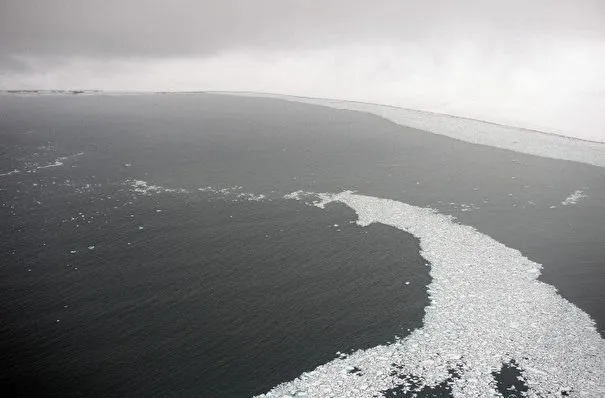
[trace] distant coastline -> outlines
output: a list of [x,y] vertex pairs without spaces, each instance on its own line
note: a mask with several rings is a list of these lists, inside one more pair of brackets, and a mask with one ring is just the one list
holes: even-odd
[[0,93],[9,94],[68,94],[73,94],[75,95],[80,94],[84,94],[103,93],[103,90],[1,90]]

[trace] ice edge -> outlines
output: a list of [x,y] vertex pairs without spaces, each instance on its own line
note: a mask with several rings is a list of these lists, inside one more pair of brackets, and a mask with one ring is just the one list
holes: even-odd
[[[321,208],[333,202],[343,203],[357,213],[359,226],[382,223],[410,233],[420,239],[421,255],[430,262],[432,281],[428,287],[431,304],[427,307],[423,327],[414,331],[407,337],[392,344],[359,351],[324,364],[292,381],[281,384],[260,397],[306,396],[313,397],[374,397],[393,387],[401,386],[411,392],[425,386],[433,386],[445,381],[449,383],[454,397],[501,397],[497,391],[493,373],[512,360],[517,364],[529,389],[527,397],[551,396],[598,397],[605,395],[605,341],[599,336],[592,318],[556,293],[556,288],[537,280],[541,266],[524,257],[519,251],[508,247],[469,226],[458,224],[451,218],[428,208],[422,208],[391,200],[355,194],[349,191],[336,194],[315,194],[299,191],[288,195],[287,199],[303,200],[311,195],[317,199],[313,204]],[[450,378],[453,368],[458,374],[458,378]]]
[[577,138],[523,128],[504,125],[486,121],[424,111],[402,108],[393,106],[333,99],[303,97],[279,94],[223,91],[212,91],[211,94],[228,95],[247,97],[273,98],[328,107],[336,109],[363,112],[379,116],[401,126],[405,126],[475,144],[489,146],[542,157],[563,160],[573,161],[600,167],[605,167],[605,143],[584,140]]

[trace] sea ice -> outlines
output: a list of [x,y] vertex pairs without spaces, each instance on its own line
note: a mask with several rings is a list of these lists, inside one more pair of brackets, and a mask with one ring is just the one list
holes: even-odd
[[167,188],[162,186],[150,184],[145,181],[141,180],[126,180],[126,183],[131,186],[134,192],[140,194],[145,195],[149,195],[157,193],[188,193],[188,191],[184,189],[175,189]]
[[394,123],[476,144],[491,146],[548,158],[561,159],[605,167],[605,143],[587,141],[558,135],[466,118],[449,115],[409,109],[392,106],[332,99],[303,97],[275,94],[240,92],[215,92],[219,94],[255,97],[277,98],[289,101],[318,105],[332,108],[363,112],[377,115]]
[[586,197],[586,196],[582,190],[576,190],[568,196],[565,200],[560,203],[564,206],[566,206],[572,204],[576,204],[579,200]]
[[[260,397],[277,397],[296,391],[306,392],[311,398],[328,396],[364,398],[383,396],[385,391],[397,387],[409,392],[418,391],[424,387],[448,383],[455,398],[499,397],[493,373],[514,361],[528,388],[527,397],[605,397],[605,342],[596,330],[594,322],[587,314],[557,294],[556,288],[537,280],[542,266],[529,260],[517,250],[510,248],[479,232],[429,208],[422,208],[391,200],[344,192],[339,194],[317,194],[321,200],[315,206],[322,208],[331,203],[341,203],[356,211],[360,227],[379,222],[405,231],[420,239],[421,254],[430,264],[432,281],[428,287],[431,304],[427,307],[422,328],[412,331],[410,335],[393,343],[355,352],[346,357],[339,357],[293,380],[279,385]],[[304,194],[288,194],[287,198],[302,199]],[[360,369],[354,374],[347,371],[352,368]]]

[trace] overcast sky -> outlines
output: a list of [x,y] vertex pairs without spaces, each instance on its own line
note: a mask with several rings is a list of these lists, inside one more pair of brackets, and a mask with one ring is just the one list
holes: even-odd
[[37,0],[0,0],[0,89],[211,90],[247,90],[330,97],[385,103],[479,118],[605,141],[605,0],[396,0]]

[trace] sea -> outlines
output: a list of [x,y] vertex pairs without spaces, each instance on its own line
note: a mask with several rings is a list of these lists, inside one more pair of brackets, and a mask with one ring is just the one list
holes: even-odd
[[[113,95],[0,95],[0,394],[5,397],[248,397],[259,395],[335,359],[381,345],[393,344],[421,328],[430,302],[431,265],[423,254],[419,237],[383,223],[358,225],[356,211],[342,203],[314,206],[315,194],[348,191],[431,209],[494,239],[542,266],[538,279],[556,289],[556,293],[592,318],[595,332],[605,337],[605,169],[584,163],[540,157],[458,140],[399,125],[371,114],[269,98],[241,97],[207,93]],[[525,387],[514,384],[518,375],[503,365],[502,377],[515,385],[501,390],[505,397],[523,397]],[[453,396],[448,389],[417,394],[421,396]],[[390,389],[383,396],[414,396],[404,390]],[[304,192],[309,200],[296,200],[296,190]]]

